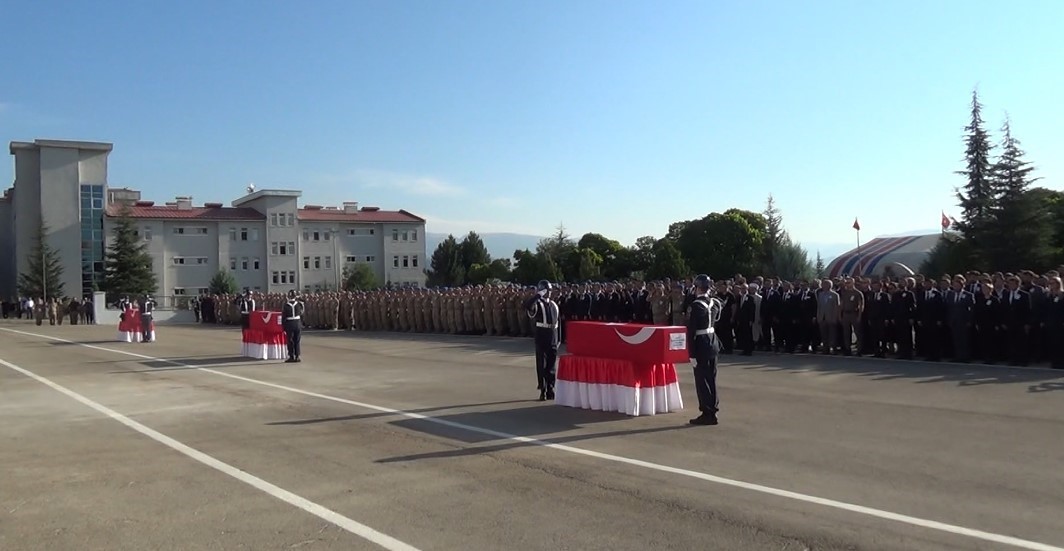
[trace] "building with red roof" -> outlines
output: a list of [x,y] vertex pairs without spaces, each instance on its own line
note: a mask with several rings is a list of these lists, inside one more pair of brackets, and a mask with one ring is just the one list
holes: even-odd
[[195,203],[192,197],[182,196],[161,204],[142,199],[139,190],[107,187],[106,165],[112,144],[46,140],[10,143],[16,166],[15,184],[0,200],[0,292],[15,297],[17,276],[36,237],[36,229],[42,218],[49,226],[49,243],[60,251],[64,267],[64,286],[67,295],[88,294],[103,278],[105,253],[115,221],[121,217],[131,218],[152,257],[159,284],[158,295],[190,296],[206,292],[211,279],[222,269],[232,273],[240,288],[271,292],[338,288],[346,268],[362,264],[370,267],[380,283],[424,286],[426,262],[425,220],[405,210],[386,210],[349,201],[339,206],[300,205],[300,190],[256,190],[250,185],[245,194],[227,205],[221,202]]

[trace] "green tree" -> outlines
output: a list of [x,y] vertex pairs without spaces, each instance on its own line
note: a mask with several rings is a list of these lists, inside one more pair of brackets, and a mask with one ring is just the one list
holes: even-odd
[[[955,191],[962,211],[962,216],[957,225],[957,229],[964,237],[977,243],[983,242],[992,237],[993,208],[995,201],[995,192],[991,180],[991,145],[989,133],[984,129],[984,122],[981,116],[982,105],[979,101],[977,91],[972,91],[970,122],[965,128],[965,156],[966,168],[956,173],[968,179],[962,190]],[[974,266],[985,268],[988,260],[976,250],[976,256],[970,260]]]
[[1064,192],[1038,187],[1027,191],[1031,201],[1035,204],[1042,205],[1049,221],[1048,229],[1052,266],[1056,267],[1064,263]]
[[659,240],[651,236],[643,236],[636,239],[634,246],[629,249],[629,256],[631,260],[631,267],[633,271],[640,271],[645,273],[649,273],[655,260],[655,249]]
[[684,222],[675,244],[686,262],[693,272],[706,274],[718,278],[737,273],[754,273],[758,271],[763,234],[750,223],[750,214],[757,216],[753,219],[756,223],[760,215],[736,209],[731,209],[723,213],[712,213],[701,219]]
[[465,266],[463,265],[462,248],[454,236],[449,234],[437,247],[430,260],[430,270],[428,274],[428,286],[459,286],[465,283]]
[[681,279],[690,273],[689,269],[680,252],[670,239],[659,239],[654,245],[651,264],[646,270],[647,279],[658,280],[667,278],[676,279]]
[[997,200],[991,211],[993,216],[992,231],[985,243],[985,247],[991,268],[1002,270],[1015,270],[1023,268],[1030,268],[1039,270],[1048,268],[1052,258],[1051,241],[1052,225],[1048,205],[1038,200],[1038,196],[1028,193],[1032,183],[1039,179],[1031,177],[1034,167],[1024,159],[1025,153],[1019,146],[1019,142],[1012,134],[1010,122],[1006,119],[1002,129],[1001,153],[991,172],[990,182]]
[[816,277],[820,278],[824,277],[826,267],[822,257],[820,251],[817,251],[815,263],[814,270]]
[[510,259],[502,258],[492,260],[489,265],[490,279],[494,279],[503,281],[508,280],[512,277],[512,264]]
[[463,269],[467,271],[473,266],[478,264],[486,266],[491,263],[491,257],[481,237],[475,231],[470,231],[462,241],[459,246],[459,255]]
[[362,263],[358,263],[351,266],[345,266],[342,273],[342,286],[345,291],[364,290],[362,291],[375,289],[379,286],[377,280],[376,275],[371,267],[367,264]]
[[146,245],[139,237],[128,206],[123,207],[113,226],[111,243],[105,255],[105,271],[102,287],[109,303],[116,301],[123,295],[138,296],[156,293],[158,285],[156,275],[153,268],[153,260]]
[[772,264],[766,273],[786,280],[805,279],[814,277],[816,270],[814,264],[810,261],[808,253],[800,244],[792,241],[788,236],[784,235],[784,239],[777,247],[773,253]]
[[226,294],[233,295],[237,293],[238,289],[237,281],[231,272],[223,268],[213,276],[208,285],[210,293],[219,295]]
[[782,215],[776,206],[773,195],[769,194],[762,216],[765,222],[765,227],[761,260],[764,268],[761,273],[767,275],[783,276],[776,271],[777,264],[774,258],[780,250],[790,239],[783,227]]
[[962,273],[971,268],[969,263],[972,256],[971,246],[972,242],[961,235],[953,232],[944,232],[942,237],[932,249],[922,265],[918,267],[914,266],[910,267],[920,273],[929,275]]
[[25,272],[19,274],[17,286],[20,295],[37,299],[43,298],[46,300],[65,297],[64,284],[61,279],[64,271],[58,251],[48,243],[49,230],[42,220],[38,227],[38,233],[34,247],[27,256],[27,268]]

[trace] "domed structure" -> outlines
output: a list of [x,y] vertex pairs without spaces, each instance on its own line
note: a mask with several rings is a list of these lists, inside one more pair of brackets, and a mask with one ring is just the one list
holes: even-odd
[[883,275],[902,276],[912,275],[919,270],[941,238],[940,233],[922,235],[893,237],[878,237],[834,259],[825,269],[825,276],[830,278],[859,275],[864,276],[879,276]]

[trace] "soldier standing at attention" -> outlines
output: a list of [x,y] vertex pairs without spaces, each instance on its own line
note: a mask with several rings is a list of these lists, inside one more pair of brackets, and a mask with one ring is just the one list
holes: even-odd
[[238,301],[238,307],[240,312],[241,322],[241,327],[244,331],[250,329],[250,315],[255,309],[255,300],[250,296],[250,292],[246,287],[241,297]]
[[550,297],[551,283],[542,279],[538,284],[536,294],[525,301],[523,305],[529,318],[535,322],[534,337],[537,376],[540,393],[539,401],[554,400],[555,367],[560,336],[559,331],[559,307]]
[[860,332],[861,324],[860,319],[864,310],[864,294],[855,288],[855,279],[846,277],[843,284],[843,288],[839,292],[839,304],[840,319],[842,326],[842,336],[840,345],[843,355],[848,356],[852,353],[853,342],[856,334],[857,346],[857,354],[862,355],[862,343],[865,336]]
[[146,343],[153,342],[152,326],[153,322],[153,313],[155,302],[150,295],[146,294],[139,305],[141,323],[142,339],[141,343]]
[[720,348],[720,343],[715,333],[714,326],[721,316],[723,305],[719,299],[708,296],[711,284],[708,275],[698,275],[694,281],[695,296],[688,311],[687,337],[690,357],[694,372],[694,379],[701,415],[689,422],[694,425],[718,425],[719,398],[716,385],[717,359]]
[[297,299],[295,290],[288,291],[288,300],[282,307],[282,322],[286,337],[288,352],[288,358],[285,363],[296,363],[301,362],[301,352],[300,343],[302,319],[305,308],[302,302]]

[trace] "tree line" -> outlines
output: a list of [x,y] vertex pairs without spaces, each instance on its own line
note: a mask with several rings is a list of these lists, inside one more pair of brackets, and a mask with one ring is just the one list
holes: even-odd
[[949,231],[944,231],[943,238],[920,270],[926,274],[962,273],[969,270],[1013,272],[1028,269],[1041,273],[1064,264],[1064,193],[1032,185],[1042,178],[1034,176],[1035,167],[1027,158],[1006,114],[1000,128],[1000,136],[995,144],[982,116],[982,106],[977,91],[972,91],[970,107],[970,119],[964,130],[964,169],[956,172],[965,178],[965,184],[955,190],[962,216]]
[[823,272],[824,264],[818,252],[815,264],[801,245],[792,239],[784,227],[782,216],[770,194],[762,212],[733,209],[710,213],[702,218],[671,223],[663,237],[646,236],[638,238],[632,247],[598,233],[587,233],[576,239],[570,236],[562,225],[553,236],[542,239],[534,250],[516,250],[511,258],[492,258],[478,234],[472,231],[460,240],[449,234],[431,254],[428,282],[429,286],[460,286],[502,281],[530,284],[542,279],[558,282],[595,281],[680,279],[695,273],[705,273],[717,278],[730,276],[737,273],[770,275],[790,279],[809,278]]

